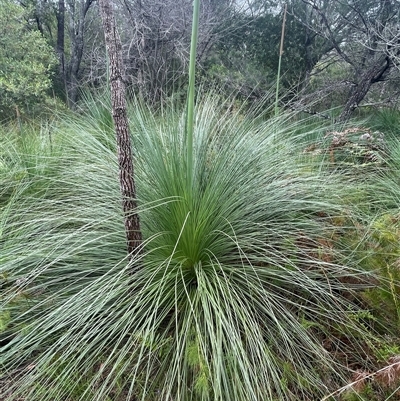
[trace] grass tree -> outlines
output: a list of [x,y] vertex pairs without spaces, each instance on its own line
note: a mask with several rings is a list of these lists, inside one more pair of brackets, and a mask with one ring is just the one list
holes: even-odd
[[[124,243],[124,226],[121,219],[120,192],[115,177],[118,167],[112,130],[98,117],[102,115],[100,98],[88,105],[91,115],[70,118],[53,136],[54,158],[42,149],[30,149],[31,161],[23,180],[15,169],[9,171],[10,182],[20,180],[2,212],[2,232],[1,275],[7,278],[1,296],[2,310],[8,313],[5,332],[9,341],[0,352],[1,379],[7,400],[26,399],[45,401],[66,399],[77,400],[297,400],[315,398],[344,383],[346,367],[333,357],[350,343],[356,349],[362,338],[363,327],[352,317],[355,309],[343,295],[352,291],[348,282],[363,274],[354,266],[335,263],[335,252],[328,247],[333,234],[326,216],[340,213],[334,199],[340,199],[340,185],[334,175],[323,169],[313,169],[301,152],[305,145],[294,134],[296,127],[286,120],[265,121],[257,116],[234,113],[218,99],[207,97],[198,104],[194,124],[192,194],[187,196],[185,121],[187,114],[165,109],[160,117],[138,104],[130,113],[134,136],[144,251],[128,260]],[[322,345],[327,338],[339,348],[331,355]],[[131,265],[137,262],[142,267],[132,272]]]
[[[0,378],[6,401],[15,401],[24,397],[32,401],[74,400],[153,401],[277,401],[318,399],[346,382],[347,361],[339,358],[345,352],[361,364],[369,336],[351,300],[364,274],[352,260],[334,249],[337,234],[331,220],[343,218],[340,202],[348,190],[333,170],[320,167],[321,156],[305,153],[309,133],[296,135],[300,125],[284,115],[268,120],[258,113],[245,114],[213,94],[182,111],[166,107],[157,114],[136,102],[130,111],[138,189],[143,251],[127,255],[123,240],[126,231],[121,219],[120,190],[114,176],[121,166],[115,159],[115,142],[101,97],[88,103],[86,115],[67,117],[54,134],[54,156],[41,156],[42,150],[31,149],[33,164],[21,180],[11,167],[5,173],[10,183],[18,182],[2,205],[0,274],[7,279],[0,300],[0,305],[6,313],[5,342],[0,351]],[[33,194],[24,190],[33,184],[42,189]],[[51,165],[49,173],[37,167]],[[4,163],[12,165],[12,157],[7,156]],[[118,73],[113,85],[122,82]],[[133,263],[139,264],[141,269],[131,269]]]

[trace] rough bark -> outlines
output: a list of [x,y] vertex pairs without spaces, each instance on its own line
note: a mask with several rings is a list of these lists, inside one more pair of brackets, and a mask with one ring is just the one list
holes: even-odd
[[58,0],[58,7],[56,15],[57,19],[57,52],[59,59],[60,66],[59,69],[60,77],[65,90],[67,92],[66,74],[65,65],[65,0]]
[[390,69],[390,60],[386,55],[382,55],[377,61],[364,72],[362,74],[358,81],[357,85],[353,89],[339,117],[339,122],[346,122],[351,116],[354,111],[365,97],[369,91],[372,85],[382,79],[383,75]]
[[122,59],[122,54],[121,41],[117,30],[112,7],[109,0],[99,0],[100,11],[104,29],[106,46],[109,60],[112,108],[112,114],[116,132],[118,154],[120,187],[122,198],[128,252],[131,257],[140,251],[142,238],[139,216],[137,212],[136,192],[134,178],[134,173],[131,143],[128,124],[124,77],[124,67]]
[[79,78],[79,72],[83,54],[84,46],[85,23],[86,17],[93,0],[85,0],[81,2],[75,0],[69,1],[69,6],[71,14],[69,31],[71,44],[71,54],[67,70],[67,91],[68,103],[71,108],[74,108],[78,98]]
[[[393,49],[398,33],[396,29],[398,18],[398,0],[353,1],[349,0],[338,1],[324,0],[301,0],[311,12],[310,16],[303,17],[294,6],[298,4],[296,0],[292,0],[293,12],[297,12],[296,19],[317,35],[324,48],[324,62],[334,55],[338,66],[346,68],[342,71],[349,70],[349,75],[341,79],[342,83],[350,84],[346,93],[343,110],[338,120],[344,122],[348,120],[368,94],[372,86],[377,82],[383,82],[388,78],[396,57],[396,53]],[[329,89],[336,87],[332,83],[333,75],[328,79],[323,80],[327,85],[318,92],[329,93]],[[324,70],[316,68],[313,72],[316,76]],[[316,92],[314,96],[309,96],[312,100],[319,99]],[[323,106],[323,101],[314,103]]]

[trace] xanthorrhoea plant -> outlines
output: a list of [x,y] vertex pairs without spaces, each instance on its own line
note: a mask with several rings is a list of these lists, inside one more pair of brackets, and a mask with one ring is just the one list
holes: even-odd
[[[324,333],[332,328],[338,333],[352,323],[346,314],[348,304],[341,295],[346,289],[340,278],[360,272],[315,257],[326,232],[315,216],[337,210],[331,190],[339,191],[333,178],[300,163],[297,138],[289,138],[290,127],[284,119],[266,122],[256,116],[245,117],[231,112],[212,97],[205,99],[194,116],[194,75],[192,71],[187,110],[183,116],[168,110],[158,117],[136,104],[132,112],[137,158],[138,186],[145,239],[143,253],[134,255],[130,261],[124,253],[119,193],[114,177],[117,168],[102,111],[96,112],[99,103],[90,104],[89,109],[102,120],[70,120],[59,135],[65,139],[57,177],[44,175],[47,191],[34,198],[18,192],[8,205],[1,272],[8,275],[8,284],[2,296],[2,306],[11,314],[8,331],[12,339],[0,356],[4,372],[13,375],[5,394],[10,401],[26,395],[30,400],[86,399],[91,400],[265,400],[306,399],[325,392],[324,378],[340,380],[339,367],[322,346],[313,327]],[[349,335],[363,329],[353,324]],[[131,270],[139,262],[141,269]]]
[[[131,267],[137,260],[129,261],[125,254],[118,185],[114,179],[117,168],[108,130],[100,131],[98,122],[88,119],[72,120],[57,134],[63,138],[63,156],[56,179],[47,176],[47,191],[36,198],[22,196],[13,203],[4,229],[1,272],[7,272],[8,284],[2,295],[2,307],[12,311],[8,331],[15,337],[0,353],[3,378],[9,373],[14,380],[4,392],[9,401],[25,395],[29,400],[85,399],[90,400],[296,400],[314,398],[324,393],[330,383],[340,382],[341,369],[320,343],[328,331],[332,338],[352,322],[347,317],[348,303],[342,295],[347,289],[340,277],[360,274],[357,270],[318,258],[318,245],[326,233],[326,222],[319,215],[337,211],[335,200],[341,190],[333,177],[300,162],[298,140],[290,134],[294,128],[282,117],[274,122],[233,112],[211,96],[197,106],[193,139],[193,178],[190,197],[187,192],[185,123],[186,115],[166,110],[159,117],[136,104],[131,115],[137,157],[137,169],[145,252],[137,257],[142,268],[132,273]],[[353,322],[349,336],[363,330]],[[304,246],[306,240],[314,246]]]

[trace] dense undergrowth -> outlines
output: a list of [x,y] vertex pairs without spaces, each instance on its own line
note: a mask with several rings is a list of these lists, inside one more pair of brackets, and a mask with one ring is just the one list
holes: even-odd
[[126,253],[112,122],[107,104],[88,98],[81,115],[64,115],[46,127],[4,127],[0,134],[0,398],[8,400],[194,400],[373,400],[396,399],[400,375],[399,205],[400,141],[391,135],[357,124],[345,127],[323,126],[288,115],[268,119],[258,112],[244,114],[212,96],[205,96],[197,107],[194,135],[193,180],[191,189],[187,185],[185,126],[184,114],[170,106],[156,113],[135,102],[130,109],[139,209],[144,236],[143,251],[131,260]]

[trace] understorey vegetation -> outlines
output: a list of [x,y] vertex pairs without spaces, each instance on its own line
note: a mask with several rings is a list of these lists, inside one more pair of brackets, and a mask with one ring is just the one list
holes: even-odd
[[[377,401],[400,400],[400,161],[399,112],[396,105],[383,108],[386,91],[383,83],[397,78],[393,71],[398,64],[395,1],[370,2],[288,1],[280,15],[281,2],[263,1],[233,2],[193,1],[191,46],[186,46],[188,3],[128,0],[118,6],[111,0],[99,0],[108,60],[98,55],[95,34],[92,39],[90,90],[78,92],[79,82],[84,79],[83,39],[99,20],[92,0],[59,0],[57,5],[39,1],[23,4],[4,0],[9,12],[0,16],[16,30],[5,31],[0,53],[0,82],[8,98],[0,111],[4,115],[0,127],[0,401]],[[275,70],[259,30],[267,23],[270,34],[281,37],[274,103],[268,74],[255,86],[263,69]],[[14,52],[12,32],[39,43],[46,54],[35,64],[35,54]],[[49,45],[57,26],[58,73]],[[323,92],[351,76],[356,78],[346,89]],[[283,51],[285,24],[291,68]],[[228,11],[233,23],[217,20]],[[18,59],[25,71],[13,67]],[[128,31],[133,28],[127,54]]]
[[399,384],[400,320],[398,187],[400,144],[397,138],[361,123],[348,128],[316,125],[313,120],[285,114],[270,119],[258,111],[236,110],[216,94],[204,94],[196,109],[193,150],[193,180],[190,192],[187,186],[185,114],[174,106],[155,112],[138,101],[128,106],[137,175],[138,208],[143,231],[143,250],[131,259],[126,252],[112,121],[107,97],[99,93],[96,97],[86,96],[82,115],[64,114],[45,126],[11,125],[1,132],[1,270],[0,357],[2,398],[8,400],[246,400],[373,400],[396,399]]

